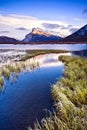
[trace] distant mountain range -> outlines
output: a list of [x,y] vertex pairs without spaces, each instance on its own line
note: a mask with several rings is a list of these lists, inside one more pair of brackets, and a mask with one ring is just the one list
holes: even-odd
[[74,33],[64,38],[63,38],[59,36],[53,35],[47,32],[48,31],[43,31],[42,29],[38,28],[33,28],[31,32],[25,36],[25,38],[21,41],[19,41],[13,38],[4,36],[0,36],[0,43],[26,43],[24,44],[29,43],[37,43],[35,42],[39,43],[43,42],[44,44],[46,43],[50,43],[50,42],[54,43],[52,42],[61,43],[59,42],[63,43],[70,42],[68,43],[75,42],[86,42],[87,44],[87,25],[84,26]]

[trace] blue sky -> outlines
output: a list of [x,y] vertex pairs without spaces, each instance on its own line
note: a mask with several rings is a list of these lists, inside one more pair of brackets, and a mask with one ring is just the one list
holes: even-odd
[[[24,35],[28,33],[34,26],[37,27],[47,30],[60,35],[68,35],[77,29],[81,27],[86,24],[87,24],[87,0],[0,0],[0,35],[4,35],[18,37],[16,38],[22,39]],[[15,33],[11,33],[14,31],[15,31]]]

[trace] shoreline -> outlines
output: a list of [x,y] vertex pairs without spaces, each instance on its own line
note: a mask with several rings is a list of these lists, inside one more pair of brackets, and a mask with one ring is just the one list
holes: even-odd
[[6,43],[2,42],[0,44],[8,44],[21,45],[35,45],[33,44],[37,45],[48,44],[61,44],[59,45],[68,44],[87,44],[86,40],[84,43],[84,41],[80,42],[76,41],[78,42],[73,42],[75,41],[71,42],[67,41],[69,42],[60,42],[56,41],[50,42],[52,41],[48,42],[4,42]]
[[[40,123],[37,120],[36,122],[33,129],[30,127],[29,126],[28,130],[36,130],[34,129],[43,130],[56,130],[60,129],[67,130],[73,129],[74,130],[85,130],[87,127],[87,97],[86,99],[87,93],[86,79],[87,73],[86,75],[87,70],[87,66],[86,65],[87,61],[86,57],[85,59],[80,57],[62,56],[59,57],[59,58],[65,65],[65,69],[63,77],[53,85],[51,91],[52,97],[54,101],[55,110],[54,111],[49,113],[49,117],[48,115],[47,117],[42,119]],[[79,78],[80,76],[80,80]],[[84,76],[84,80],[83,78]],[[78,69],[75,69],[76,68]]]

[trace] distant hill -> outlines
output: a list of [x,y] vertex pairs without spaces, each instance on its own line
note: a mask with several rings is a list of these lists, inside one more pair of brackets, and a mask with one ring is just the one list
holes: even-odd
[[14,38],[4,36],[0,36],[0,43],[13,43],[20,42]]
[[52,41],[58,41],[63,38],[61,38],[61,37],[50,34],[49,33],[38,28],[33,28],[32,31],[33,32],[31,32],[25,36],[25,37],[22,42],[39,42]]
[[61,41],[68,42],[87,42],[87,24],[74,33],[68,36]]

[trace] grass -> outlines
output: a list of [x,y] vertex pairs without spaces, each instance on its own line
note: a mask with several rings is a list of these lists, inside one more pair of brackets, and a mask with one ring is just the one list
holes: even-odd
[[10,82],[14,81],[20,72],[23,72],[27,70],[27,71],[32,70],[33,70],[39,67],[39,63],[35,61],[31,60],[33,61],[31,63],[28,59],[25,61],[19,61],[13,62],[7,65],[2,66],[0,69],[0,76],[1,74],[0,83],[0,90],[3,86],[5,81],[5,79],[12,81]]
[[30,58],[40,55],[54,53],[66,53],[70,51],[60,50],[30,50],[25,52],[27,52],[27,53],[21,60],[21,61],[25,61]]
[[[29,127],[28,130],[87,130],[87,59],[85,58],[78,57],[64,56],[60,56],[59,58],[65,65],[65,70],[63,75],[64,75],[56,84],[52,86],[51,94],[54,101],[55,110],[51,113],[47,117],[42,119],[40,123],[37,120],[34,124],[34,128],[33,129]],[[29,58],[31,58],[41,54],[56,53],[64,53],[68,51],[45,50],[36,50],[28,53],[21,61],[12,63],[7,65],[6,65],[0,69],[0,90],[4,84],[4,78],[9,79],[11,78],[11,74],[16,75],[22,71],[24,71],[28,69],[34,69],[40,66],[38,62],[34,62],[30,63],[29,60]]]
[[3,67],[1,72],[4,77],[8,79],[10,78],[10,73],[9,69],[5,68],[4,69]]
[[0,76],[0,93],[3,89],[4,85],[4,77],[2,76]]
[[38,121],[34,124],[34,128],[33,129],[29,127],[28,130],[87,130],[87,59],[85,58],[78,57],[64,56],[60,56],[59,60],[60,59],[65,65],[65,68],[64,75],[55,85],[54,84],[51,91],[53,100],[54,100],[54,104],[55,108],[54,112],[51,113],[49,117],[48,115],[47,117],[42,119],[40,123]]
[[[29,70],[33,70],[39,67],[39,63],[34,61],[31,63],[30,64],[29,59],[42,54],[55,53],[65,53],[69,51],[59,50],[29,50],[25,51],[28,53],[19,61],[16,61],[11,63],[7,65],[2,66],[2,68],[0,70],[1,77],[2,76],[5,78],[10,80],[10,77],[12,81],[11,73],[12,74],[13,72],[14,76],[13,78],[16,77],[16,75],[22,71]],[[2,83],[0,83],[0,86],[2,86]]]
[[4,84],[4,80],[3,76],[0,76],[0,86],[3,86]]

